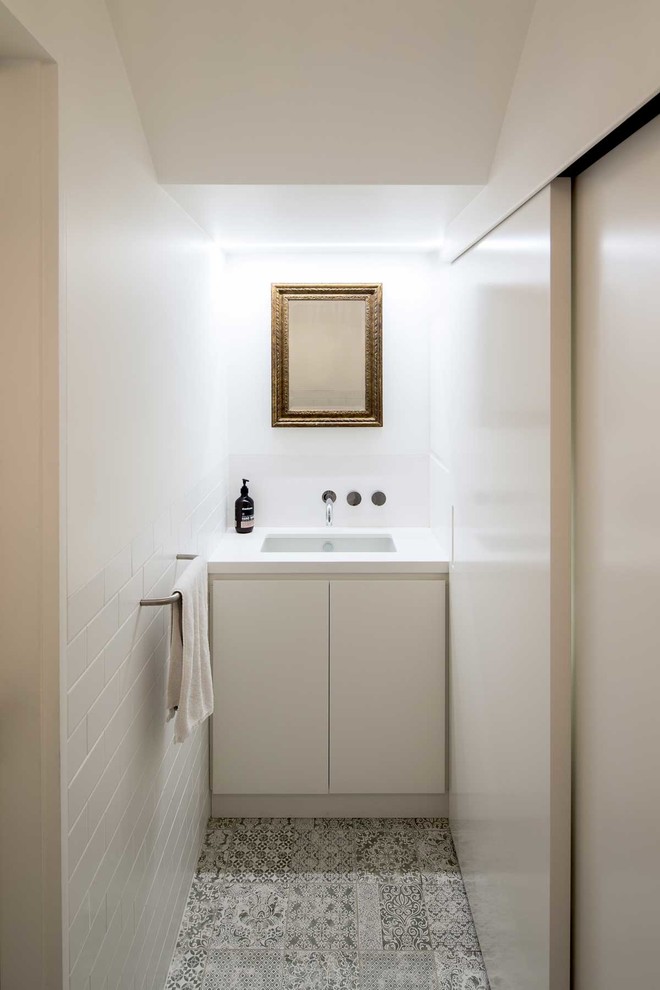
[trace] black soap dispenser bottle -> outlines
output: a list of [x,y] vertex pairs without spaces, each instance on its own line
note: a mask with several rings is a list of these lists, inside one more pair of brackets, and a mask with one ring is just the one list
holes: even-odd
[[254,527],[254,500],[249,496],[248,492],[247,483],[249,479],[243,479],[243,484],[240,491],[240,495],[235,502],[235,526],[236,532],[240,534],[251,533]]

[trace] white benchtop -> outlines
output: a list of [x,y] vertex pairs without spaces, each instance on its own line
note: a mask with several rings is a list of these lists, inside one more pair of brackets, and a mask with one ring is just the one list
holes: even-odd
[[[341,573],[398,574],[446,574],[449,570],[449,554],[429,528],[347,528],[337,527],[305,528],[254,528],[252,534],[238,534],[232,529],[228,530],[210,553],[208,567],[209,574]],[[346,552],[320,552],[316,553],[290,552],[260,552],[265,537],[279,535],[311,536],[392,535],[397,551],[364,553]]]

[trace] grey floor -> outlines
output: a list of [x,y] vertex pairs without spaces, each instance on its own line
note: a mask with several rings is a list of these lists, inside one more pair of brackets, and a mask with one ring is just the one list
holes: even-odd
[[166,990],[435,990],[489,990],[478,942],[446,819],[211,819],[188,901]]

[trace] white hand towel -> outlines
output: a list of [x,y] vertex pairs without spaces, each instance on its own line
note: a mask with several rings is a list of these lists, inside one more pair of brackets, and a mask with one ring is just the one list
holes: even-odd
[[177,581],[173,590],[181,595],[181,602],[171,606],[172,623],[167,691],[167,720],[174,718],[174,743],[182,743],[187,739],[193,729],[213,713],[213,691],[208,633],[208,591],[207,562],[199,556],[187,566]]

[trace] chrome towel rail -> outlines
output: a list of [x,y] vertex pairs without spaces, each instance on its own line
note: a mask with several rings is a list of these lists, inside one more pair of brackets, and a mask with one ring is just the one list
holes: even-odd
[[[144,599],[140,599],[140,606],[157,606],[172,605],[178,603],[181,599],[181,595],[178,591],[165,598]],[[192,560],[196,558],[197,554],[176,554],[176,560]]]

